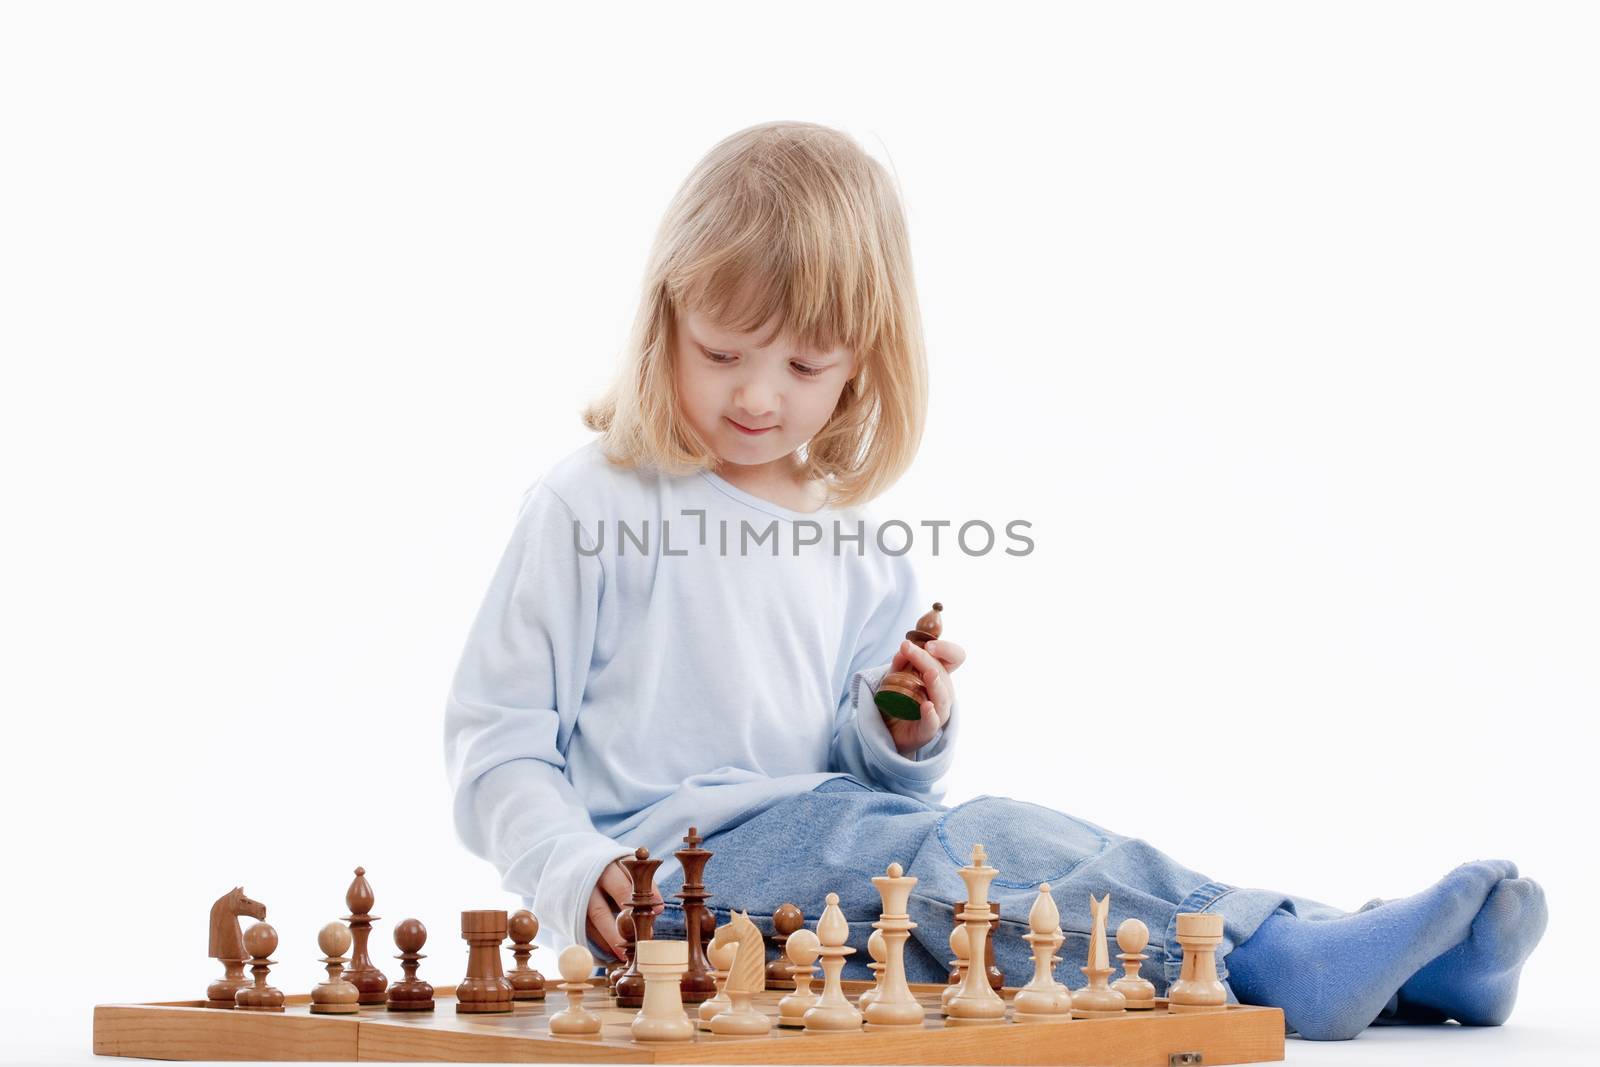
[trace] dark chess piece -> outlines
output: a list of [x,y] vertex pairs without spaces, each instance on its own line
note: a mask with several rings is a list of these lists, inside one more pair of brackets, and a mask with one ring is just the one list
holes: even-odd
[[243,887],[235,887],[215,902],[210,910],[209,955],[224,963],[225,975],[212,983],[207,990],[207,1007],[232,1010],[235,1006],[235,996],[238,991],[250,986],[250,980],[243,976],[246,959],[239,916],[247,915],[259,921],[266,918],[266,906],[244,895]]
[[368,945],[372,922],[380,917],[368,914],[375,901],[371,885],[365,877],[364,868],[359,866],[354,871],[355,877],[347,891],[346,902],[351,914],[344,918],[349,923],[354,943],[351,962],[344,978],[359,990],[359,1004],[385,1004],[386,976],[374,966],[369,954]]
[[461,936],[469,942],[468,974],[456,988],[456,1013],[484,1013],[509,1012],[513,1010],[513,991],[510,983],[504,975],[501,958],[501,945],[507,933],[508,917],[504,909],[464,910],[461,915]]
[[508,931],[513,944],[513,954],[516,964],[509,978],[512,985],[514,1000],[545,1000],[545,981],[541,973],[527,964],[533,950],[532,943],[539,929],[538,920],[530,910],[522,909],[513,914],[509,920]]
[[[875,695],[875,703],[883,713],[893,718],[904,720],[921,720],[921,706],[929,697],[920,673],[909,665],[904,669],[891,672],[884,677]],[[906,638],[918,647],[926,649],[926,644],[942,636],[942,603],[935,602],[931,610],[918,620],[915,629],[907,632]]]
[[616,919],[619,936],[623,941],[624,945],[622,957],[606,966],[606,984],[608,995],[615,996],[616,983],[632,961],[632,950],[634,934],[634,927],[631,906],[625,906],[619,912]]
[[700,847],[702,840],[694,826],[683,839],[687,847],[674,853],[682,865],[684,880],[682,891],[676,895],[683,903],[688,955],[687,969],[680,981],[680,995],[685,1004],[700,1003],[715,995],[716,986],[715,976],[704,954],[704,944],[712,933],[713,920],[704,903],[712,896],[704,890],[703,871],[713,853]]
[[267,984],[270,967],[278,961],[268,958],[278,945],[278,935],[272,926],[263,921],[252,925],[244,934],[244,947],[252,957],[250,964],[255,983],[240,990],[235,994],[235,1010],[266,1012],[285,1012],[285,997],[281,990]]
[[615,988],[617,1006],[629,1008],[642,1008],[645,989],[644,975],[638,968],[636,947],[639,942],[653,940],[653,925],[657,912],[652,896],[654,873],[662,861],[650,858],[648,849],[639,847],[633,857],[624,858],[622,862],[632,878],[634,893],[630,903],[633,920],[634,936],[628,941],[629,965],[618,977]]
[[394,930],[394,940],[401,953],[398,958],[405,976],[388,988],[387,1011],[431,1011],[435,1009],[434,989],[431,984],[416,977],[420,960],[427,957],[420,952],[427,940],[427,931],[423,923],[414,918],[408,918],[397,924]]
[[768,990],[792,991],[795,983],[786,953],[788,937],[804,926],[804,915],[794,903],[785,903],[775,911],[773,917],[776,958],[767,964],[764,987]]

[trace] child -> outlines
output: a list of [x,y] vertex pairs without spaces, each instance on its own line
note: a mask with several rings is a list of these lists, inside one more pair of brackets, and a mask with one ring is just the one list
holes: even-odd
[[[881,903],[869,879],[895,860],[917,877],[906,963],[912,981],[943,981],[960,868],[980,841],[1000,874],[990,895],[1009,921],[994,944],[1000,967],[1015,980],[1032,972],[1019,931],[1041,883],[1048,882],[1062,916],[1065,959],[1087,957],[1088,894],[1111,892],[1112,924],[1134,915],[1151,928],[1149,976],[1160,990],[1178,974],[1175,914],[1210,910],[1226,920],[1218,965],[1238,1000],[1283,1007],[1288,1025],[1309,1038],[1350,1038],[1379,1016],[1500,1024],[1512,1008],[1520,967],[1546,925],[1542,891],[1506,861],[1467,863],[1421,894],[1349,912],[1273,891],[1238,888],[1186,869],[1149,845],[1054,810],[992,796],[948,808],[939,802],[962,718],[951,679],[966,653],[949,640],[916,648],[903,635],[930,606],[897,540],[862,508],[910,466],[924,427],[926,374],[905,222],[888,174],[844,134],[806,123],[765,123],[726,138],[696,167],[669,208],[656,240],[626,366],[584,422],[603,435],[560,461],[526,493],[514,533],[471,631],[447,703],[445,742],[458,833],[541,918],[544,943],[620,953],[615,913],[632,893],[618,860],[642,845],[663,861],[656,884],[675,888],[682,872],[672,854],[693,825],[714,853],[706,878],[718,920],[745,908],[769,935],[773,910],[792,900],[814,924],[828,892],[839,893],[857,951],[846,974],[866,977],[864,945]],[[886,673],[909,665],[929,689],[920,721],[885,720],[871,698]],[[659,937],[684,937],[682,907],[670,901],[654,924]]]

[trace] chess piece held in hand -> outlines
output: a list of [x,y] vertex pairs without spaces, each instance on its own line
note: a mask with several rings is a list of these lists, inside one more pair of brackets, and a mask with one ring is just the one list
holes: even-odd
[[[874,699],[877,706],[884,714],[896,719],[916,721],[922,718],[921,706],[929,697],[920,673],[909,665],[905,668],[887,674],[879,685]],[[915,628],[906,634],[906,638],[918,647],[925,649],[928,643],[942,636],[942,603],[934,602],[932,609],[918,620]]]

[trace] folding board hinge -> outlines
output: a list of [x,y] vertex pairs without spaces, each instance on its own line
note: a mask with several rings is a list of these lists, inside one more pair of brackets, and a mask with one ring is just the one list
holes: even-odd
[[1203,1063],[1203,1054],[1197,1051],[1170,1052],[1168,1062],[1170,1067],[1200,1067]]

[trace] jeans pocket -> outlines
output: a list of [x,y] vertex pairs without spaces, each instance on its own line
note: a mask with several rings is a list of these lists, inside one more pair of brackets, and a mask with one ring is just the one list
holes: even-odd
[[1000,871],[991,885],[1011,889],[1032,889],[1044,882],[1059,882],[1081,864],[1102,854],[1110,844],[1106,834],[1092,824],[1038,804],[1001,797],[981,796],[951,809],[942,816],[936,827],[937,838],[947,858],[957,868],[970,864],[974,844],[983,844],[988,865]]

